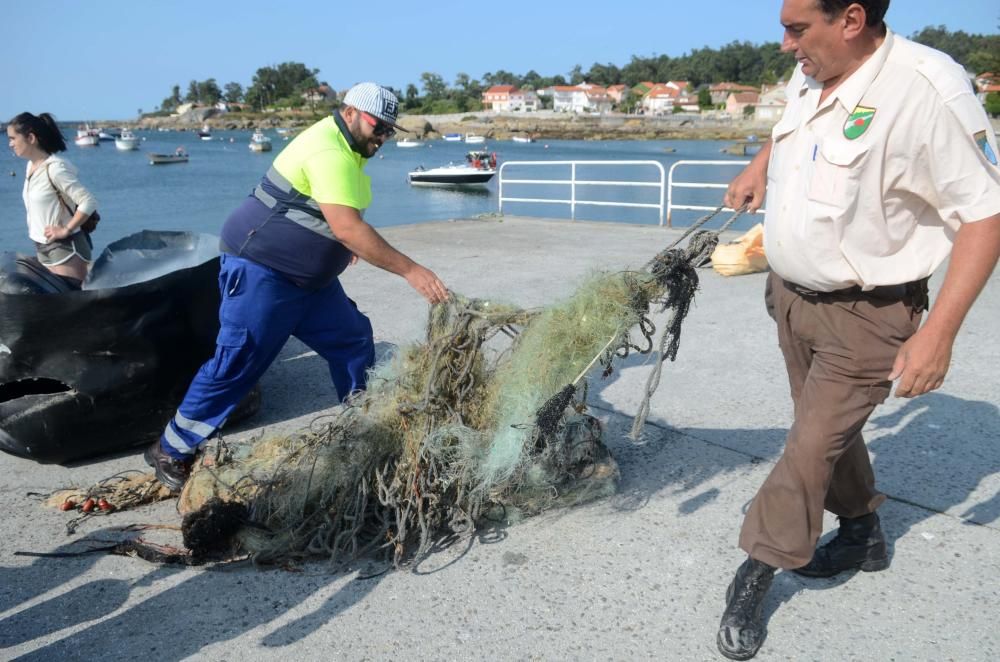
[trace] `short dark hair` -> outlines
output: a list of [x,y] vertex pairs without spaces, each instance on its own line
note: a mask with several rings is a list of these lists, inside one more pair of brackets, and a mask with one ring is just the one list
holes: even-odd
[[53,116],[48,113],[41,113],[39,117],[27,112],[22,112],[9,121],[8,126],[13,128],[15,132],[25,137],[31,134],[35,135],[40,149],[49,154],[61,152],[66,150],[66,144]]
[[866,11],[866,26],[871,27],[882,26],[884,22],[884,18],[889,6],[890,0],[817,0],[820,10],[830,19],[841,13],[852,4],[858,4]]

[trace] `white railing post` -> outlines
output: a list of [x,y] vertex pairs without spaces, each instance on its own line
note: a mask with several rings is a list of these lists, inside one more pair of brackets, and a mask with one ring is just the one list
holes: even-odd
[[499,176],[498,193],[499,197],[498,206],[498,212],[502,217],[503,213],[503,203],[504,199],[503,192],[503,186],[504,182],[503,177],[503,170],[507,163],[503,163],[500,167],[499,172]]
[[571,219],[575,221],[576,193],[576,162],[571,163]]
[[664,223],[664,192],[665,174],[662,165],[659,167],[660,173],[660,194],[659,225],[662,227]]

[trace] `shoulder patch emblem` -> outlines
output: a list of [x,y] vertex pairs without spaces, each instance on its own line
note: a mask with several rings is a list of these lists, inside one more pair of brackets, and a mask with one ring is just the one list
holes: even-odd
[[854,110],[849,117],[844,126],[844,136],[849,140],[853,140],[864,134],[869,127],[876,112],[875,108],[864,107],[859,105]]
[[975,141],[984,154],[986,158],[992,165],[997,166],[998,164],[998,159],[989,142],[986,131],[984,130],[975,133],[974,136]]

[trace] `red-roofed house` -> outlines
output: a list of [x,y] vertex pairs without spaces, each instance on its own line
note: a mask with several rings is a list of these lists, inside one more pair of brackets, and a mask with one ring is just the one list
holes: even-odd
[[729,82],[722,82],[710,86],[711,104],[718,105],[726,103],[729,94],[735,92],[756,92],[757,88],[750,86]]
[[495,111],[509,110],[511,93],[517,90],[514,85],[494,85],[487,89],[482,95],[482,103],[484,108],[489,108]]
[[755,106],[759,101],[759,95],[755,92],[733,92],[727,97],[726,104],[726,113],[738,117],[743,117],[745,110],[749,106]]
[[608,96],[616,103],[621,103],[623,99],[629,92],[627,86],[623,84],[616,84],[608,87],[607,90]]
[[687,97],[685,93],[688,87],[688,82],[684,81],[677,82],[669,81],[667,83],[654,85],[643,98],[641,104],[646,115],[659,115],[672,113],[675,105],[682,105],[678,102],[682,96]]
[[521,90],[512,85],[495,85],[486,90],[482,95],[482,101],[484,108],[490,108],[494,111],[514,111],[537,110],[539,106],[538,96],[532,90]]
[[656,84],[650,81],[645,81],[635,85],[631,89],[632,94],[640,98],[646,95]]

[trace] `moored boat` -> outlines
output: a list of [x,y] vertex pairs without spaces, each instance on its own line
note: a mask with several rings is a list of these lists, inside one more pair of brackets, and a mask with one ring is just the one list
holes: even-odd
[[254,131],[249,144],[249,150],[256,152],[268,152],[272,150],[272,142],[270,138],[264,134],[262,130],[258,129]]
[[443,140],[450,142],[462,142],[462,135],[458,133],[448,133],[443,135]]
[[184,163],[188,162],[189,158],[188,154],[181,147],[172,154],[154,153],[149,153],[148,157],[151,165],[179,163]]
[[118,150],[127,151],[137,150],[140,144],[141,139],[128,129],[124,129],[118,137],[114,139],[115,141],[115,145]]
[[423,142],[415,139],[409,138],[403,138],[396,141],[397,147],[407,148],[423,146]]
[[421,166],[407,174],[410,185],[423,186],[447,186],[451,187],[480,186],[487,184],[496,173],[497,161],[495,152],[491,154],[485,151],[471,151],[466,156],[466,164],[451,164],[440,167],[427,169]]
[[197,133],[200,139],[207,141],[212,140],[212,137],[210,128],[206,123]]
[[98,146],[100,138],[98,130],[93,128],[89,124],[85,124],[78,127],[76,137],[74,141],[76,145],[81,147]]
[[99,140],[98,136],[94,135],[88,135],[79,135],[73,140],[77,146],[84,147],[99,146]]
[[524,143],[534,143],[534,138],[529,135],[513,135],[511,139],[513,142]]
[[485,143],[486,137],[472,134],[466,134],[464,139],[465,143],[470,144],[481,144]]

